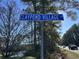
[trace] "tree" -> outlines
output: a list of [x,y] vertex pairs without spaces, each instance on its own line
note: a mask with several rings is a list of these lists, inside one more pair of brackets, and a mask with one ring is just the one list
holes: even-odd
[[11,55],[13,55],[13,54],[15,47],[17,47],[23,43],[23,41],[27,41],[25,40],[29,39],[29,34],[30,30],[27,30],[31,28],[29,27],[31,22],[27,21],[23,22],[19,20],[19,16],[18,11],[20,12],[20,10],[16,7],[16,3],[13,1],[9,1],[11,0],[7,1],[7,3],[3,6],[2,4],[0,7],[0,39],[1,37],[0,42],[0,51],[3,56],[8,57]]
[[63,45],[67,45],[68,46],[70,44],[74,44],[78,46],[79,46],[79,42],[78,44],[79,40],[79,25],[75,24],[63,35]]
[[[24,2],[30,3],[30,6],[28,7],[29,9],[26,9],[26,12],[28,12],[29,9],[30,9],[30,13],[34,13],[35,12],[39,14],[39,13],[45,13],[45,14],[51,12],[51,13],[56,13],[56,11],[53,11],[57,9],[53,6],[51,7],[49,6],[51,4],[49,3],[50,1],[44,0],[44,1],[40,1],[40,0],[34,1],[34,0],[23,0]],[[60,27],[60,23],[61,21],[46,21],[46,22],[44,22],[44,41],[49,40],[50,39],[53,42],[54,45],[53,46],[56,44],[54,42],[56,42],[59,37],[59,33],[57,32],[57,30]],[[40,25],[42,24],[38,21],[36,23],[38,24],[36,24],[37,27],[36,27],[36,32],[38,32],[39,33],[39,37],[40,37],[40,32],[42,32],[40,31]],[[30,8],[30,6],[32,6],[33,5],[34,9]],[[46,42],[44,43],[45,44],[45,43],[47,44]],[[52,35],[54,36],[52,37]],[[49,38],[49,36],[51,37]],[[35,5],[35,4],[37,4]],[[53,33],[55,33],[53,34]],[[39,39],[39,40],[41,40]],[[52,39],[54,39],[52,40]],[[47,48],[47,47],[45,46]],[[50,48],[48,47],[48,48]],[[55,9],[54,8],[55,8]],[[36,10],[35,9],[36,9]],[[34,11],[33,11],[34,10]],[[51,33],[51,34],[50,33]],[[52,45],[51,45],[52,46]],[[55,48],[55,47],[54,47]],[[47,49],[48,50],[48,49]],[[46,51],[46,50],[45,51]]]
[[[72,0],[64,0],[62,1],[62,0],[43,0],[43,1],[42,0],[21,0],[28,4],[30,3],[29,7],[26,9],[26,13],[27,11],[30,10],[30,13],[35,13],[35,12],[39,14],[41,13],[44,13],[47,14],[48,13],[54,14],[55,13],[57,14],[58,12],[56,11],[61,10],[66,12],[68,16],[70,16],[72,19],[75,19],[76,17],[75,15],[77,14],[75,12],[73,12],[73,10],[71,10],[70,8],[75,8],[76,7],[75,5],[76,5],[78,2],[74,0],[72,1]],[[44,39],[46,39],[44,41],[46,41],[47,40],[47,42],[45,42],[46,43],[46,46],[48,45],[48,41],[52,41],[53,45],[50,44],[50,46],[53,46],[54,48],[51,48],[51,49],[54,49],[56,45],[56,42],[58,41],[59,38],[59,32],[57,31],[60,26],[61,21],[46,21],[46,22],[44,22],[45,24],[44,24],[44,29],[45,31],[44,31],[44,36],[45,36]],[[38,28],[38,30],[36,30],[37,31],[39,30],[39,33],[40,33],[40,27],[39,27],[41,24],[39,24],[40,22],[39,23],[37,22],[38,23],[36,26],[39,25],[37,28]],[[50,49],[47,49],[47,51],[49,51]],[[34,8],[30,8],[30,6]],[[47,52],[50,53],[50,52]],[[27,9],[29,9],[27,10]],[[58,4],[59,4],[59,5]],[[53,33],[54,33],[54,34]],[[39,34],[40,35],[40,34]],[[47,48],[47,47],[46,47]],[[49,48],[49,47],[48,48]],[[53,52],[53,51],[52,51]]]

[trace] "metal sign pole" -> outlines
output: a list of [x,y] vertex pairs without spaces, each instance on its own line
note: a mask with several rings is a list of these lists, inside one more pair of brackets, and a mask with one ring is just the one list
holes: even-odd
[[[45,51],[44,46],[44,21],[42,21],[41,24],[41,59],[45,59],[45,58],[44,49]],[[45,2],[44,4],[45,0],[41,0],[42,6],[42,12],[44,15],[45,11]]]
[[40,53],[41,51],[40,55],[40,59],[44,59],[44,42],[43,44],[44,40],[44,22],[42,20],[41,25],[41,46],[40,44],[41,48],[41,50]]

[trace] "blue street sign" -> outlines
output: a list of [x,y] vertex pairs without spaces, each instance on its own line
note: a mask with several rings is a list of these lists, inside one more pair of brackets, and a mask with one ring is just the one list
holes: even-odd
[[43,21],[56,20],[64,20],[63,15],[61,14],[21,14],[20,16],[20,20],[25,20],[38,21]]

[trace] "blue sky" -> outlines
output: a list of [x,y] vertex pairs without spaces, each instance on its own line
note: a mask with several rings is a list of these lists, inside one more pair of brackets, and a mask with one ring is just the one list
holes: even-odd
[[[67,17],[65,12],[61,11],[62,12],[58,12],[64,15],[64,21],[62,21],[61,33],[61,37],[73,24],[77,23],[75,24],[78,24],[79,22],[79,13],[78,15],[79,11],[77,11],[77,13],[78,17],[76,21],[72,21],[69,17]],[[20,9],[21,9],[25,8],[25,4],[24,6],[23,3],[22,4],[20,0],[15,0]],[[74,11],[76,11],[75,9]],[[7,0],[5,0],[5,1],[6,1]]]
[[[75,20],[73,20],[69,17],[68,17],[66,13],[62,11],[58,13],[65,15],[64,16],[64,21],[62,21],[62,24],[60,32],[61,30],[61,36],[74,24],[78,24],[79,22],[79,11],[77,9],[77,19]],[[75,11],[76,11],[76,10],[75,9]]]

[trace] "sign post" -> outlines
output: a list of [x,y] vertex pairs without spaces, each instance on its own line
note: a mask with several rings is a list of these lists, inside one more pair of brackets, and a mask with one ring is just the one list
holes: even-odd
[[40,44],[41,48],[41,52],[40,57],[41,55],[40,59],[44,59],[44,42],[43,44],[44,40],[44,32],[43,34],[44,30],[44,27],[43,29],[44,25],[44,21],[48,21],[57,20],[64,20],[63,15],[61,14],[21,14],[20,16],[20,20],[26,20],[30,21],[28,20],[33,21],[40,21],[41,23],[41,46]]

